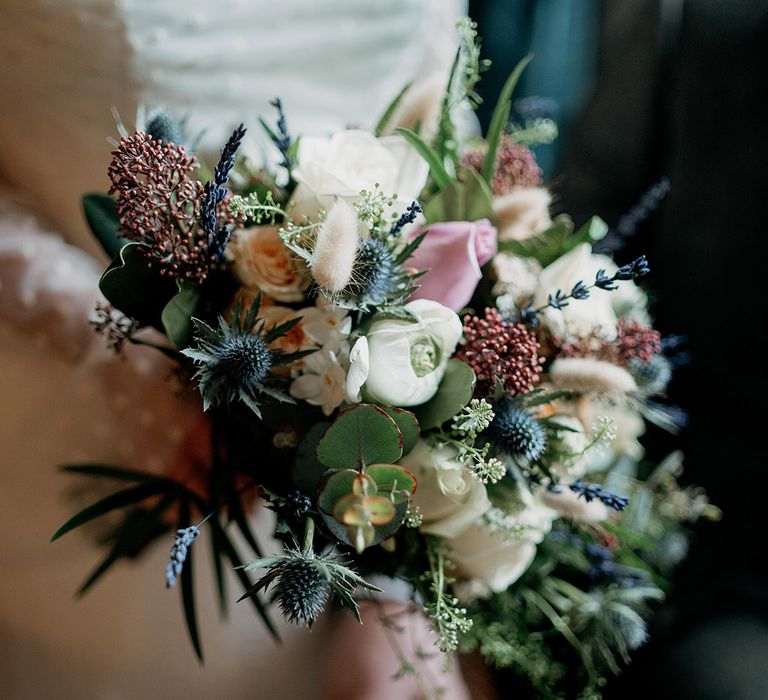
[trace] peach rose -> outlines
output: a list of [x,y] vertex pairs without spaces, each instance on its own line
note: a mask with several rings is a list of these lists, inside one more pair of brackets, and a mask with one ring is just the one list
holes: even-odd
[[227,249],[227,258],[232,261],[235,275],[242,284],[250,288],[257,288],[277,301],[284,302],[295,302],[302,301],[304,297],[305,278],[295,265],[291,253],[284,245],[278,234],[278,226],[259,226],[240,230],[234,233]]

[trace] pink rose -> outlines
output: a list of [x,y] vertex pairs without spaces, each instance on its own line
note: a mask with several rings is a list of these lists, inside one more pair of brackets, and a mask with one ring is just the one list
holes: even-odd
[[497,230],[486,218],[473,222],[460,221],[435,223],[423,228],[408,236],[412,240],[426,229],[428,234],[408,262],[408,266],[427,271],[417,282],[422,286],[413,294],[412,299],[428,299],[436,301],[457,312],[468,304],[481,278],[481,266],[491,260],[497,251]]

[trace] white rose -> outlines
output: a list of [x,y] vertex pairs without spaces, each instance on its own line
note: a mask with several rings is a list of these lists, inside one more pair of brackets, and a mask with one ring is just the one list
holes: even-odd
[[[614,291],[591,289],[589,298],[582,300],[571,300],[567,306],[560,310],[548,309],[543,313],[543,319],[555,335],[573,335],[579,337],[585,337],[595,332],[609,340],[616,337],[617,315],[613,304],[633,297],[640,303],[636,285],[632,281],[617,282],[618,289]],[[585,243],[579,245],[546,267],[540,275],[538,288],[534,298],[534,306],[545,306],[549,294],[553,294],[559,289],[567,294],[579,280],[589,285],[593,282],[599,269],[604,269],[609,276],[616,272],[617,267],[611,259],[600,255],[592,255],[590,244]]]
[[377,139],[369,133],[361,130],[349,130],[335,133],[329,137],[303,137],[299,143],[296,168],[292,171],[298,185],[292,198],[291,214],[296,219],[306,216],[313,219],[319,208],[329,209],[335,198],[356,199],[362,190],[373,191],[377,183],[385,195],[397,195],[397,207],[401,210],[418,197],[428,178],[428,166],[418,153],[400,136],[389,136]]
[[416,317],[416,321],[393,319],[374,321],[367,333],[368,359],[369,368],[364,383],[365,391],[376,401],[401,407],[416,406],[424,403],[434,396],[444,375],[447,363],[454,351],[462,333],[462,323],[456,313],[435,301],[420,299],[406,304],[404,308]]
[[[536,555],[536,546],[550,530],[556,512],[536,500],[526,488],[520,487],[518,491],[518,501],[516,507],[503,518],[509,527],[503,529],[493,528],[483,523],[473,525],[458,536],[445,540],[450,548],[449,558],[458,565],[460,574],[478,580],[494,592],[503,591],[513,583],[527,570]],[[520,534],[510,534],[506,529],[520,527]]]
[[458,450],[452,445],[433,446],[423,440],[419,440],[410,453],[398,462],[417,477],[418,486],[412,500],[419,507],[423,520],[421,531],[445,537],[455,537],[477,521],[491,506],[485,486],[474,478],[470,468],[458,460]]
[[523,575],[533,561],[537,549],[536,544],[524,539],[513,539],[500,532],[494,532],[483,526],[474,525],[457,537],[448,541],[451,548],[449,557],[458,567],[461,574],[482,583],[494,592],[502,592]]

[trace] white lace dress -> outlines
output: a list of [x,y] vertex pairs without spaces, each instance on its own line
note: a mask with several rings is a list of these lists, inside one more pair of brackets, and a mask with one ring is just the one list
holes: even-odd
[[0,464],[2,470],[0,520],[0,692],[3,699],[264,698],[316,698],[323,661],[323,624],[310,634],[284,629],[285,645],[276,648],[249,609],[235,606],[228,624],[217,622],[203,544],[198,561],[200,611],[206,666],[198,667],[185,640],[177,593],[162,588],[168,541],[135,563],[121,564],[80,601],[71,595],[102,552],[78,531],[51,545],[48,537],[89,495],[71,493],[75,481],[56,472],[58,463],[92,461],[155,469],[165,466],[185,434],[189,412],[163,389],[163,368],[154,357],[134,352],[130,362],[115,363],[84,322],[96,299],[96,283],[105,261],[86,231],[78,205],[82,192],[105,190],[110,136],[114,136],[113,106],[130,126],[139,104],[162,105],[188,117],[188,133],[203,132],[203,150],[215,152],[240,120],[251,127],[247,150],[257,158],[262,147],[255,116],[270,114],[269,100],[282,96],[293,132],[319,133],[349,125],[369,125],[406,81],[448,69],[454,48],[451,26],[464,4],[456,0],[280,0],[183,0],[2,0],[0,12]]

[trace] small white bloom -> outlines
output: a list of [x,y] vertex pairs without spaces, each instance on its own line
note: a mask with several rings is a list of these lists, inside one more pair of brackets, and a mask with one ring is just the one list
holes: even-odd
[[398,462],[417,477],[418,485],[412,501],[418,507],[422,517],[421,531],[446,537],[455,537],[476,522],[491,506],[484,485],[472,477],[472,469],[460,460],[457,448],[450,444],[434,446],[420,439],[410,453]]
[[346,310],[332,304],[324,303],[319,298],[317,307],[301,309],[303,331],[324,349],[330,352],[338,353],[342,346],[343,341],[348,337],[351,330],[352,320]]
[[369,356],[369,368],[365,386],[367,392],[378,401],[402,407],[415,406],[422,404],[434,396],[444,375],[447,363],[454,351],[462,333],[462,324],[456,313],[435,301],[420,299],[406,304],[404,308],[417,318],[416,322],[397,319],[386,319],[374,322],[367,333]]
[[345,399],[345,373],[334,353],[322,350],[311,354],[304,359],[302,374],[293,381],[290,388],[290,394],[295,398],[303,400],[312,405],[320,406],[325,415],[330,415]]
[[347,401],[351,403],[359,403],[362,399],[361,390],[368,377],[370,365],[369,360],[369,350],[367,338],[363,336],[358,339],[352,347],[349,354],[349,367],[346,379],[346,385],[345,389]]
[[496,281],[492,289],[493,296],[510,295],[514,304],[518,306],[523,306],[533,298],[539,283],[539,276],[542,269],[540,264],[533,258],[524,258],[501,250],[493,259],[491,264],[494,277]]

